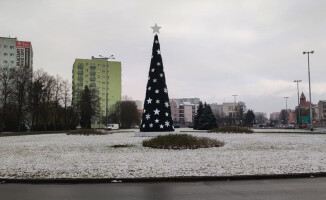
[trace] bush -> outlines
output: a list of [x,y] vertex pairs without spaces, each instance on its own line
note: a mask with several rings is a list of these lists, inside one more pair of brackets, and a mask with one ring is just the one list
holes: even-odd
[[185,134],[168,134],[170,135],[158,136],[156,137],[148,140],[144,140],[142,144],[145,147],[147,147],[165,149],[193,149],[202,148],[215,147],[219,147],[224,145],[224,143],[217,140],[204,137],[196,137],[191,135]]
[[114,145],[108,147],[117,148],[127,148],[134,147],[137,145],[131,144],[118,144]]
[[222,127],[213,129],[207,132],[212,133],[246,133],[250,134],[248,133],[253,133],[253,130],[247,127],[230,126],[225,126],[227,127]]
[[102,131],[94,129],[80,129],[78,130],[71,130],[67,132],[67,135],[105,135],[110,134],[113,132]]

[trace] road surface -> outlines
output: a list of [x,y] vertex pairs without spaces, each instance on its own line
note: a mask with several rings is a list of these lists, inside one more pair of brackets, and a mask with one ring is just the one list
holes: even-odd
[[128,183],[94,184],[0,184],[0,200],[84,200],[88,199],[95,200],[99,199],[140,200],[163,200],[182,199],[186,200],[213,199],[218,199],[237,200],[248,199],[252,200],[259,199],[269,200],[273,199],[278,200],[305,200],[326,199],[326,178],[304,178],[300,179],[257,180],[241,181],[223,181],[185,182],[146,183]]

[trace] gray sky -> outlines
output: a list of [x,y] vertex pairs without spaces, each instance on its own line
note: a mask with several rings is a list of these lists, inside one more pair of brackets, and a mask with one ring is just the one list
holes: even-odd
[[297,93],[295,79],[301,79],[300,90],[305,92],[308,98],[307,56],[301,51],[314,50],[311,61],[312,99],[313,103],[326,99],[326,0],[263,0],[241,1],[231,0],[219,1],[189,0],[161,1],[151,0],[146,1],[100,0],[55,0],[51,1],[41,0],[0,0],[0,36],[18,37],[18,39],[32,42],[34,53],[34,69],[44,68],[50,75],[58,74],[71,80],[72,65],[75,58],[89,58],[93,56],[114,54],[117,59],[122,62],[122,93],[135,99],[144,100],[153,39],[151,27],[156,23],[161,26],[159,38],[170,98],[197,97],[210,103],[220,103],[233,101],[232,94],[239,94],[237,99],[246,102],[247,107],[257,111],[270,113],[285,108],[284,96],[289,96],[288,107],[293,109],[297,102]]

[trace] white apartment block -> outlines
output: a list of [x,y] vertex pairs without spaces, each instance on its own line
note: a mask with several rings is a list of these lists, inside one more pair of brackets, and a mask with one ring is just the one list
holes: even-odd
[[33,52],[31,42],[22,41],[18,41],[18,39],[16,38],[4,37],[0,37],[0,68],[7,68],[24,67],[28,68],[33,69]]
[[181,99],[170,99],[171,113],[173,121],[179,123],[183,125],[188,125],[193,122],[195,116],[197,112],[198,107],[200,100],[199,98],[183,98]]

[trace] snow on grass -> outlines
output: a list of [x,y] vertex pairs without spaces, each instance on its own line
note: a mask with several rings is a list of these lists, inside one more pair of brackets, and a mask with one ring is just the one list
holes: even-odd
[[[141,142],[148,138],[134,137],[134,133],[117,133],[112,135],[90,136],[74,136],[62,134],[41,135],[10,137],[0,137],[0,178],[118,178],[153,177],[200,176],[244,175],[263,174],[282,174],[295,173],[326,172],[326,135],[290,134],[228,134],[206,133],[191,133],[192,135],[210,137],[225,142],[225,146],[221,147],[190,150],[177,150],[153,149],[141,146]],[[122,144],[132,145],[131,147],[121,148],[113,148],[112,145],[124,145]]]

